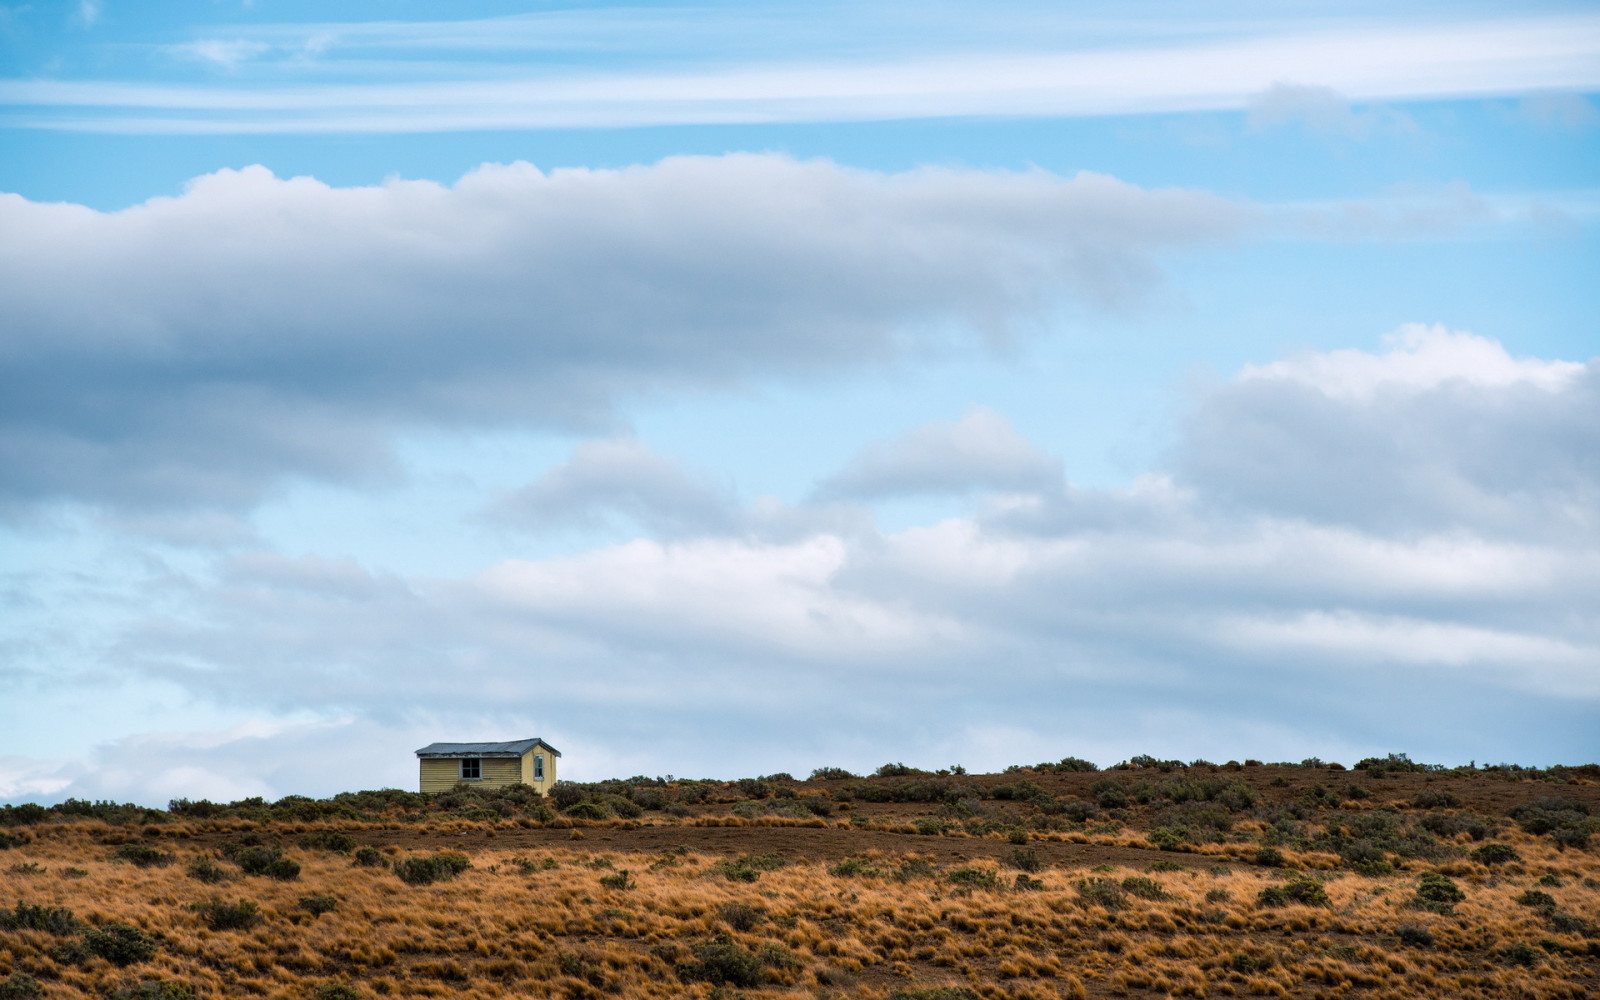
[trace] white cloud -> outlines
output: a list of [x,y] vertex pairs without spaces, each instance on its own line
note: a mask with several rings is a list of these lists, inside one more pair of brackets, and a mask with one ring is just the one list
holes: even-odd
[[[467,49],[480,60],[455,60],[449,78],[422,83],[410,59],[391,60],[382,76],[350,82],[216,88],[112,82],[17,80],[0,84],[0,103],[31,110],[14,121],[25,126],[98,131],[212,133],[453,130],[881,120],[954,116],[1099,115],[1243,108],[1278,81],[1297,80],[1360,100],[1394,100],[1588,90],[1600,85],[1600,19],[1584,14],[1438,23],[1334,23],[1313,29],[1256,23],[1163,32],[1133,31],[1108,39],[1078,22],[1045,34],[1026,24],[980,47],[971,28],[947,33],[938,44],[840,53],[824,45],[771,51],[771,38],[813,41],[815,15],[798,23],[751,23],[765,40],[707,51],[686,71],[659,57],[638,56],[613,73],[544,71],[530,76],[525,64],[479,61],[495,47],[520,57],[543,26],[536,22],[457,22],[457,31],[441,25],[293,26],[261,33],[257,41],[330,36],[357,53],[377,45],[443,58]],[[868,37],[897,38],[907,32],[882,30]],[[694,33],[680,29],[660,34],[678,40]],[[498,30],[498,45],[481,41]]]
[[1043,453],[1022,437],[1004,417],[987,407],[977,407],[957,421],[928,424],[892,440],[871,445],[839,472],[825,480],[819,490],[821,496],[860,499],[923,494],[965,493],[975,490],[1026,492],[1059,489],[1064,485],[1061,461]]
[[650,451],[635,439],[610,439],[580,443],[569,461],[537,478],[534,482],[497,500],[488,511],[491,519],[528,528],[545,530],[571,525],[590,526],[604,522],[608,516],[622,516],[659,534],[726,530],[731,527],[736,513],[731,492],[704,477],[693,477],[675,463]]
[[1137,299],[1158,278],[1156,255],[1169,248],[1228,239],[1250,223],[1249,210],[1199,192],[1140,189],[1108,177],[925,169],[890,175],[773,155],[673,158],[645,168],[539,171],[526,164],[481,167],[450,187],[402,180],[371,188],[332,188],[309,178],[277,179],[260,166],[199,177],[181,194],[109,214],[0,194],[0,310],[9,318],[4,357],[15,387],[0,403],[0,499],[16,502],[60,498],[149,507],[246,507],[294,476],[377,483],[396,475],[389,442],[405,428],[507,426],[607,428],[619,400],[774,375],[812,377],[888,362],[961,336],[1000,337],[1065,296],[1111,306]]
[[1588,97],[1580,93],[1564,92],[1530,94],[1518,101],[1518,112],[1522,118],[1542,127],[1573,131],[1584,131],[1600,125],[1600,112]]
[[1355,111],[1345,97],[1331,87],[1275,82],[1268,88],[1252,96],[1247,103],[1247,122],[1252,129],[1263,129],[1298,123],[1325,137],[1363,141],[1381,132],[1402,134],[1416,131],[1415,123],[1402,113],[1387,109],[1370,109]]

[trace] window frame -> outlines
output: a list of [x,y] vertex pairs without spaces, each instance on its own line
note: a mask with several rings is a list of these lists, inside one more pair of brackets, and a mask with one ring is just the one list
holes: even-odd
[[541,752],[534,755],[533,768],[533,781],[543,781],[545,776],[544,767],[544,756]]
[[459,758],[459,781],[482,781],[482,757],[477,757]]

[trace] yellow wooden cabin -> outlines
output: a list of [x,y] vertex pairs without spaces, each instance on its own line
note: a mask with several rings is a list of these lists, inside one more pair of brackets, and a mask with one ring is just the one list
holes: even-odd
[[427,793],[446,791],[461,783],[476,784],[488,787],[503,787],[516,784],[527,784],[545,796],[557,780],[557,760],[562,754],[538,737],[516,741],[499,743],[434,743],[418,750],[420,792]]

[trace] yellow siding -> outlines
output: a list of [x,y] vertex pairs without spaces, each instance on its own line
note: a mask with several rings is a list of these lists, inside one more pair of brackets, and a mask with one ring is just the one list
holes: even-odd
[[[497,787],[521,783],[529,784],[542,795],[547,795],[556,780],[557,757],[553,752],[541,746],[536,746],[533,750],[519,758],[481,758],[481,778],[468,784]],[[424,794],[451,790],[460,780],[460,758],[419,758],[419,787]],[[543,780],[534,780],[535,755],[543,755]]]

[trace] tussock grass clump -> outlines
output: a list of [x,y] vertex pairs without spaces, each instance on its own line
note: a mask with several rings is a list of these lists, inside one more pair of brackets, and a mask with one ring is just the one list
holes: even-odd
[[255,926],[261,920],[258,903],[242,900],[236,903],[226,903],[216,899],[212,900],[191,904],[190,909],[197,913],[205,925],[213,931],[242,930]]

